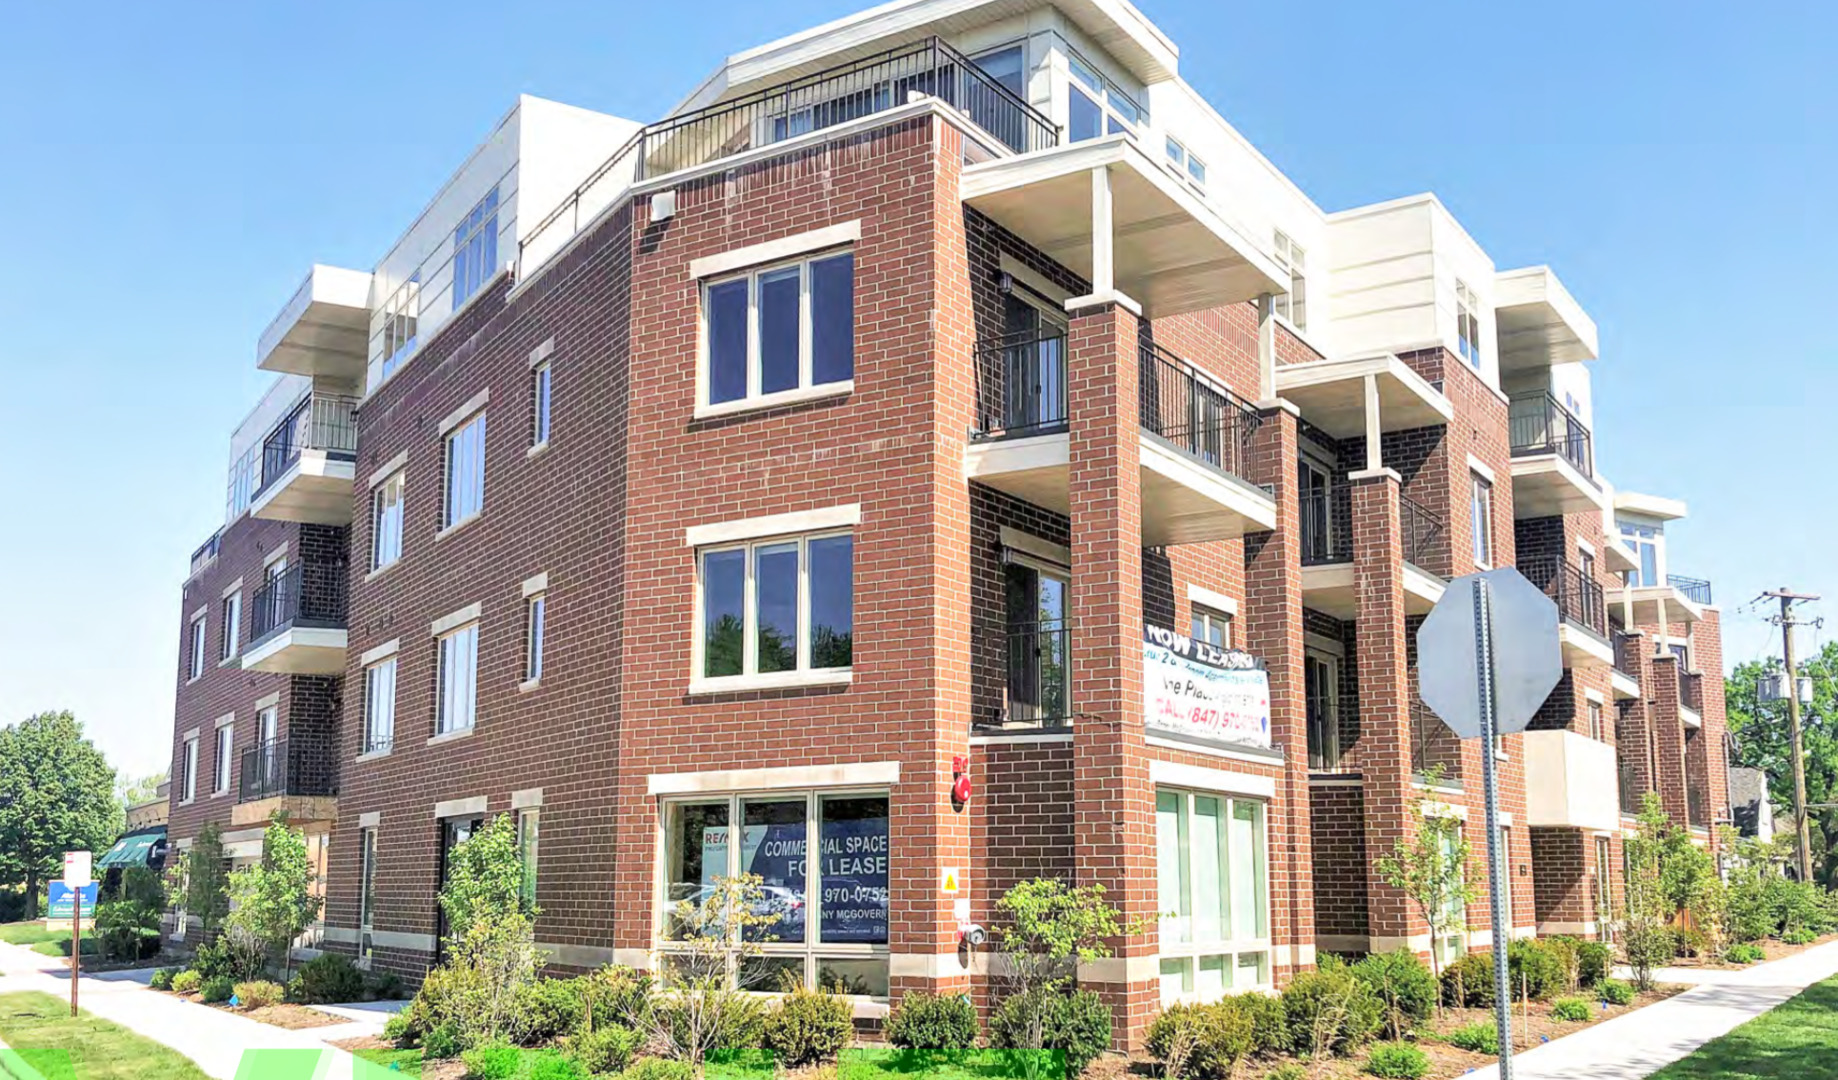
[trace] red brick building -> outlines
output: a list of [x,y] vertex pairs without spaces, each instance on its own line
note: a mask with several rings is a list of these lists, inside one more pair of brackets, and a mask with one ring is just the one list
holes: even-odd
[[[1014,882],[1041,875],[1094,883],[1152,928],[1080,974],[1114,1002],[1126,1046],[1163,1003],[1278,985],[1326,951],[1487,947],[1485,897],[1458,936],[1432,944],[1421,916],[1372,869],[1429,803],[1466,821],[1484,886],[1480,746],[1456,739],[1416,697],[1415,630],[1452,576],[1516,564],[1563,609],[1566,676],[1533,727],[1499,745],[1514,933],[1601,933],[1623,826],[1615,777],[1656,787],[1681,816],[1727,815],[1716,616],[1606,526],[1652,518],[1655,500],[1615,495],[1594,469],[1586,398],[1596,330],[1547,269],[1500,272],[1431,195],[1331,214],[1316,207],[1179,81],[1175,47],[1133,9],[945,10],[921,0],[735,56],[668,120],[645,127],[526,98],[373,273],[318,268],[263,340],[262,361],[307,408],[254,486],[187,582],[186,618],[203,609],[208,650],[237,578],[248,589],[281,544],[339,573],[288,592],[236,663],[181,681],[175,778],[220,716],[236,729],[279,701],[279,728],[249,731],[253,755],[289,763],[273,797],[329,823],[324,945],[414,977],[435,958],[443,853],[489,815],[516,814],[541,913],[537,936],[561,967],[656,966],[672,948],[664,909],[742,870],[763,876],[778,935],[737,977],[843,984],[871,1017],[911,987],[988,990],[1001,965],[961,940]],[[270,802],[200,800],[175,782],[172,836],[187,839],[208,818],[247,828]]]

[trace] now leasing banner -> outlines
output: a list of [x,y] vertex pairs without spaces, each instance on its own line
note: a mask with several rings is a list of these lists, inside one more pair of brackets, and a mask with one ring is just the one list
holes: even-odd
[[1271,747],[1269,685],[1260,660],[1243,650],[1223,649],[1156,626],[1144,626],[1144,701],[1146,726],[1155,731],[1209,741],[1239,743],[1264,748]]

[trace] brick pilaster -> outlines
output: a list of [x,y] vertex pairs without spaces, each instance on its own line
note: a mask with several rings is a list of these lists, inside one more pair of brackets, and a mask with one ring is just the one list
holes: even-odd
[[1681,826],[1689,820],[1684,766],[1685,732],[1680,711],[1678,670],[1680,664],[1675,656],[1667,654],[1652,658],[1651,689],[1643,688],[1650,705],[1650,717],[1654,733],[1655,755],[1655,785],[1668,816]]

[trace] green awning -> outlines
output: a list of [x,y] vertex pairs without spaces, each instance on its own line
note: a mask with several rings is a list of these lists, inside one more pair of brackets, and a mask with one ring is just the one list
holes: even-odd
[[148,866],[156,848],[165,840],[164,831],[148,832],[122,837],[97,863],[97,868]]

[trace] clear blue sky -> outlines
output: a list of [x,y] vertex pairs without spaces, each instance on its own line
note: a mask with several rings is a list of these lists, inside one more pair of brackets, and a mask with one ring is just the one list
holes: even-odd
[[[162,769],[169,758],[180,586],[189,552],[221,522],[228,434],[267,382],[253,364],[254,342],[313,261],[369,267],[521,91],[648,121],[659,117],[727,54],[850,12],[861,0],[672,3],[327,3],[14,5],[0,52],[0,201],[8,224],[0,267],[0,505],[9,512],[0,536],[0,721],[69,706],[127,771]],[[1838,369],[1825,323],[1834,307],[1838,142],[1834,4],[1553,1],[1525,4],[1142,0],[1144,10],[1182,46],[1182,74],[1328,210],[1434,189],[1502,267],[1549,262],[1600,324],[1603,355],[1595,369],[1600,462],[1620,487],[1686,498],[1693,515],[1672,530],[1674,570],[1714,579],[1733,660],[1757,656],[1767,627],[1734,609],[1762,588],[1786,583],[1838,597],[1829,460]]]

